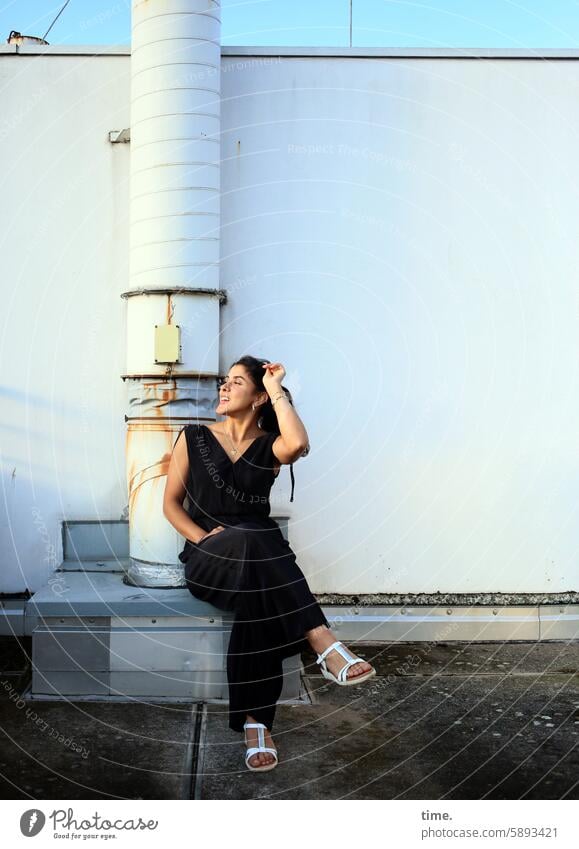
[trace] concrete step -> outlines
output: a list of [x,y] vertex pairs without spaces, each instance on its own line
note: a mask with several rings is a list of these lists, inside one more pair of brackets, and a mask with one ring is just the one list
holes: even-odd
[[[50,697],[67,698],[73,695],[115,699],[135,697],[224,700],[228,698],[226,660],[233,615],[194,598],[186,588],[158,589],[128,586],[118,572],[63,571],[56,574],[30,599],[25,610],[26,630],[32,637],[32,698]],[[301,658],[297,655],[284,661],[284,683],[281,700],[299,699],[301,695]]]

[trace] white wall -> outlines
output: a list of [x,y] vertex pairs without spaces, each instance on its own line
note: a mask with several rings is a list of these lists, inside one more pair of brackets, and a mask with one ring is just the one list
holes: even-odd
[[125,56],[21,56],[0,54],[0,155],[1,167],[0,246],[4,300],[0,336],[2,415],[1,420],[2,496],[0,538],[2,543],[0,591],[37,590],[62,560],[61,527],[62,519],[119,519],[127,502],[124,459],[124,420],[126,388],[119,376],[125,371],[125,303],[119,296],[127,287],[128,145],[110,145],[107,132],[129,125],[129,58]]
[[[222,369],[244,352],[282,361],[311,441],[312,453],[295,465],[296,499],[289,505],[289,468],[272,489],[272,512],[290,513],[292,546],[314,592],[554,592],[578,589],[576,510],[579,481],[574,417],[577,413],[576,290],[578,202],[576,189],[578,60],[269,56],[222,56],[222,287],[230,291],[222,314]],[[9,119],[41,88],[43,94],[0,139],[2,198],[0,229],[6,298],[0,341],[4,396],[2,432],[4,593],[39,586],[48,574],[47,540],[33,520],[35,508],[57,546],[62,518],[120,518],[126,503],[124,471],[124,303],[118,296],[127,286],[127,146],[108,144],[107,131],[128,126],[128,56],[0,56],[2,115]]]

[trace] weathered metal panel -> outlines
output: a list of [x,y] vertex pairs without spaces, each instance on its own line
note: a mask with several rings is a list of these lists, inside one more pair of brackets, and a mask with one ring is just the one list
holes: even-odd
[[190,629],[183,623],[182,630],[153,629],[149,630],[140,629],[122,632],[113,629],[110,638],[110,668],[114,671],[136,672],[145,670],[150,671],[200,672],[207,669],[224,669],[223,637],[219,630],[215,629],[207,631]]
[[65,560],[76,562],[88,560],[126,558],[129,552],[128,522],[120,520],[95,519],[91,520],[63,521],[63,547]]
[[34,696],[46,695],[60,697],[68,697],[76,695],[91,696],[89,695],[106,696],[110,694],[110,673],[106,671],[83,672],[82,670],[74,671],[67,671],[41,670],[33,668],[31,691]]
[[358,641],[417,641],[538,640],[540,631],[538,607],[438,607],[360,607],[355,610],[336,606],[328,607],[324,605],[323,609],[331,623],[333,631],[343,639]]
[[94,631],[72,629],[62,630],[51,630],[43,628],[38,628],[33,632],[32,649],[32,661],[34,667],[44,672],[51,671],[105,671],[109,669],[110,663],[110,631],[105,628]]
[[227,686],[225,678],[225,673],[221,670],[207,669],[194,672],[172,671],[143,672],[111,671],[110,676],[110,696],[120,696],[181,697],[185,699],[227,699]]
[[[554,640],[577,641],[579,647],[579,605],[575,604],[569,605],[539,605],[540,640]],[[579,665],[579,655],[578,657],[578,667]]]

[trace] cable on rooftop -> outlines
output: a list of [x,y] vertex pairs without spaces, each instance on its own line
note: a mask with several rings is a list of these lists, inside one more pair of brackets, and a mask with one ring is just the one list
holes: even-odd
[[63,6],[60,10],[48,29],[44,35],[43,38],[45,40],[48,33],[58,18],[64,10],[70,1],[71,0],[66,0],[66,1]]

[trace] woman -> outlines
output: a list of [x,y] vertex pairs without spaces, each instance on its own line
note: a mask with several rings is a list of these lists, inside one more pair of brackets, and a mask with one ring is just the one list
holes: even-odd
[[[170,461],[163,506],[165,518],[187,539],[179,558],[185,563],[185,580],[192,595],[225,610],[236,611],[228,646],[229,728],[246,732],[246,764],[250,770],[264,771],[276,767],[278,759],[271,735],[276,705],[283,686],[282,660],[312,646],[325,678],[345,687],[375,676],[374,667],[349,653],[334,635],[277,523],[270,516],[269,493],[282,464],[291,464],[309,452],[308,434],[281,382],[286,372],[281,364],[244,356],[233,364],[221,386],[216,413],[226,420],[213,425],[187,425],[177,438]],[[188,512],[181,506],[187,494]]]

